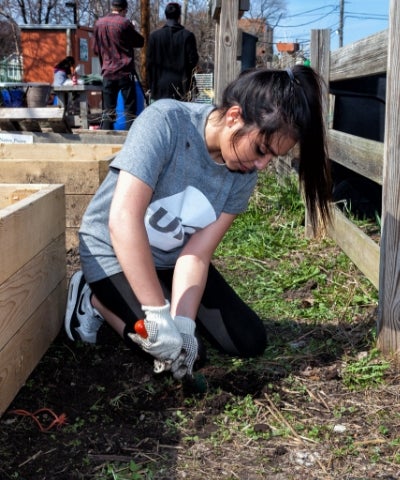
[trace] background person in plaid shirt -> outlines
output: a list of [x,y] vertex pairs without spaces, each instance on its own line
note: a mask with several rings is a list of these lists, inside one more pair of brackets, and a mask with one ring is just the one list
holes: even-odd
[[105,130],[112,130],[116,116],[116,109],[119,90],[121,92],[124,102],[125,117],[129,128],[136,114],[136,97],[134,48],[141,48],[144,44],[144,38],[136,30],[132,22],[125,18],[128,10],[127,0],[113,0],[110,13],[97,21],[94,27],[94,53],[99,57],[103,79],[103,115],[101,128]]

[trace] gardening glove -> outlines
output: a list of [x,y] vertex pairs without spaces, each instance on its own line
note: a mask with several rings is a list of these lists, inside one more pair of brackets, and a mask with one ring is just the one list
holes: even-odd
[[181,335],[183,340],[182,351],[186,355],[183,359],[179,356],[171,365],[171,371],[175,379],[181,379],[187,375],[192,377],[193,367],[198,355],[198,342],[194,334],[196,326],[195,322],[191,319],[187,317],[177,315],[174,319],[175,324],[178,331]]
[[161,363],[165,362],[164,370],[168,370],[174,360],[176,360],[181,353],[183,342],[182,338],[175,325],[170,313],[170,304],[166,300],[166,305],[162,307],[142,306],[142,309],[145,314],[144,322],[148,337],[144,338],[138,334],[134,333],[128,333],[129,338],[146,352],[153,356]]

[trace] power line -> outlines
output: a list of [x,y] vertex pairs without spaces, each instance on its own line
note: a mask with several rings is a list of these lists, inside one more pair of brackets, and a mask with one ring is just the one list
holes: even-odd
[[[334,26],[335,31],[340,31],[341,27],[343,30],[345,19],[367,20],[384,21],[388,21],[388,15],[376,13],[369,13],[350,11],[344,11],[344,1],[343,5],[339,0],[337,5],[333,5],[331,4],[291,15],[285,17],[285,19],[292,19],[312,14],[330,8],[330,10],[317,18],[311,19],[308,21],[300,24],[290,25],[283,25],[279,23],[273,27],[277,28],[294,29],[309,26],[317,22],[319,22],[333,14],[339,13],[340,20],[338,25]],[[342,11],[344,15],[341,15]]]
[[380,18],[368,16],[361,16],[356,14],[354,15],[350,15],[346,13],[345,16],[345,18],[352,18],[362,20],[370,20],[383,21],[387,22],[388,21],[388,17],[384,18]]
[[385,14],[367,13],[355,12],[351,12],[347,11],[346,14],[356,15],[372,17],[377,19],[388,20],[389,16]]
[[313,13],[322,9],[328,8],[333,7],[331,8],[337,9],[338,7],[334,5],[324,5],[326,6],[316,8],[314,9],[303,12],[298,13],[293,15],[285,16],[285,19],[290,18],[294,18],[300,16],[304,16],[310,13]]
[[[284,20],[300,17],[306,16],[312,13],[314,13],[327,8],[331,8],[331,10],[323,15],[315,19],[309,21],[305,23],[296,25],[282,25],[278,23],[275,27],[286,28],[298,28],[310,25],[313,23],[320,21],[339,10],[339,5],[328,4],[330,5],[327,5],[309,10],[291,15],[285,16]],[[355,12],[345,11],[345,18],[350,18],[370,20],[378,20],[387,21],[389,16],[385,14],[371,13]]]
[[329,16],[333,13],[337,11],[337,6],[330,11],[324,15],[318,18],[302,24],[296,25],[280,25],[279,23],[275,26],[282,28],[297,28],[307,26],[320,21]]

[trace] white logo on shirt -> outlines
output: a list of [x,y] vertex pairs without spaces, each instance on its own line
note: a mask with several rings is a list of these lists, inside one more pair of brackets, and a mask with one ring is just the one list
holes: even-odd
[[192,186],[189,186],[183,191],[177,194],[160,199],[150,204],[146,212],[145,219],[145,223],[149,239],[151,245],[165,251],[169,251],[181,247],[184,243],[185,235],[191,235],[216,220],[216,215],[213,207],[205,195],[200,191]]

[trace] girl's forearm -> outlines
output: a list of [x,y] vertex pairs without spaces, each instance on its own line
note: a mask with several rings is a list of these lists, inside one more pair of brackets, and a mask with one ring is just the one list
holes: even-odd
[[178,260],[175,267],[171,303],[171,312],[172,316],[179,315],[195,319],[197,315],[197,313],[204,290],[208,274],[209,263],[209,259],[203,259],[193,255],[182,255]]
[[[165,304],[165,298],[159,281],[156,272],[146,232],[143,226],[132,229],[119,229],[118,233],[112,234],[112,241],[118,260],[129,283],[136,296],[142,305],[157,306],[161,306]],[[135,231],[133,236],[131,231]]]

